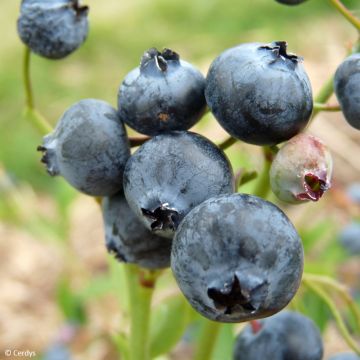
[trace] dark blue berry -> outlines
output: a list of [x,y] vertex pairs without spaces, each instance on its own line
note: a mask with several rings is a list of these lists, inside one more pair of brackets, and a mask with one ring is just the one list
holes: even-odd
[[179,225],[174,238],[171,259],[171,266],[179,287],[194,309],[209,319],[224,322],[239,322],[269,316],[283,309],[294,296],[300,284],[303,267],[303,250],[300,238],[292,224],[283,212],[273,204],[255,196],[240,194],[231,194],[209,199],[192,210]]
[[273,145],[289,139],[305,128],[311,115],[313,104],[311,86],[307,75],[301,63],[301,58],[286,52],[287,44],[280,41],[269,44],[247,43],[227,50],[217,57],[211,65],[207,77],[205,95],[209,107],[222,127],[232,136],[249,143],[260,145]]
[[130,206],[148,228],[161,236],[172,237],[175,230],[182,219],[192,208],[209,198],[216,195],[234,192],[234,180],[231,165],[225,154],[214,144],[204,137],[195,133],[179,131],[156,136],[144,144],[131,156],[126,165],[124,173],[124,187],[125,195]]
[[305,316],[295,312],[283,311],[275,315],[259,321],[259,330],[255,331],[250,325],[247,325],[237,338],[235,343],[233,360],[258,360],[262,359],[283,360],[321,360],[323,355],[323,345],[320,331],[312,320]]
[[339,235],[339,240],[342,246],[346,249],[349,254],[356,255],[360,255],[360,222],[357,222],[353,221],[345,226],[341,231]]
[[122,192],[110,197],[104,198],[102,205],[105,228],[105,237],[107,250],[115,256],[120,262],[135,263],[142,267],[152,269],[170,267],[170,262],[171,240],[156,236],[143,225],[128,205]]
[[178,54],[166,48],[161,52],[153,48],[144,53],[139,67],[131,71],[126,77],[120,87],[118,95],[118,106],[121,119],[127,124],[138,132],[152,136],[173,130],[186,130],[193,126],[202,116],[206,107],[206,103],[204,94],[205,82],[204,76],[192,65],[180,59]]
[[297,5],[302,3],[306,1],[307,0],[274,0],[282,4],[289,5]]
[[88,32],[88,21],[87,16],[89,7],[80,5],[78,0],[23,0],[21,4],[20,13],[17,25],[20,38],[33,52],[50,59],[59,59],[68,55],[77,49],[86,39]]
[[53,132],[44,137],[42,145],[37,148],[44,153],[42,160],[46,165],[48,173],[53,176],[61,175],[74,187],[80,191],[92,196],[107,196],[112,195],[122,189],[122,177],[125,164],[130,154],[129,143],[123,123],[119,119],[117,111],[110,105],[104,101],[92,99],[86,99],[80,101],[69,108],[62,116]]
[[345,59],[336,70],[334,81],[334,90],[345,118],[350,125],[357,129],[360,129],[360,53],[358,53],[350,56]]

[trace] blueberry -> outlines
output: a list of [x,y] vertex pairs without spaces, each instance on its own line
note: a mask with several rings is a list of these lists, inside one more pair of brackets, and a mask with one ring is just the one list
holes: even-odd
[[255,196],[240,194],[231,194],[208,199],[188,213],[179,226],[174,237],[171,258],[171,266],[176,280],[181,290],[194,309],[209,319],[224,322],[240,322],[272,315],[286,306],[294,296],[300,284],[303,268],[303,250],[300,238],[292,224],[283,212],[273,204]]
[[346,249],[349,254],[356,255],[360,255],[360,222],[357,222],[353,221],[346,225],[342,230],[339,235],[339,240],[342,246]]
[[259,331],[254,331],[250,325],[247,325],[237,338],[235,343],[233,360],[238,360],[243,359],[250,360],[268,359],[277,360],[321,360],[323,355],[323,345],[321,335],[319,330],[313,321],[307,317],[298,313],[289,311],[283,311],[273,316],[259,321]]
[[334,90],[345,118],[350,125],[357,129],[360,129],[360,53],[356,53],[346,58],[337,69],[334,78]]
[[321,198],[325,191],[330,188],[330,181],[332,173],[332,158],[326,146],[317,137],[302,133],[294,137],[284,144],[275,157],[272,163],[270,171],[270,181],[272,190],[279,199],[286,202],[294,204],[303,203],[307,201],[317,201]]
[[357,182],[350,184],[346,190],[347,195],[351,201],[355,203],[360,205],[360,182]]
[[114,254],[119,261],[130,263],[135,263],[144,268],[154,269],[159,268],[164,268],[170,266],[170,260],[171,240],[156,236],[143,225],[134,213],[129,207],[123,193],[121,192],[111,197],[107,197],[103,199],[102,206],[105,229],[106,246],[108,251]]
[[347,352],[349,353],[339,353],[330,357],[329,360],[360,360],[360,357],[354,353],[353,353]]
[[206,107],[206,103],[204,94],[205,82],[204,76],[192,65],[180,59],[178,54],[166,48],[161,52],[153,48],[144,53],[140,67],[134,69],[126,76],[120,87],[118,95],[118,106],[121,119],[127,124],[138,132],[152,136],[173,130],[186,130],[193,126],[202,116]]
[[286,52],[287,42],[278,41],[270,44],[247,43],[227,50],[217,57],[211,65],[207,76],[205,94],[208,105],[221,126],[230,134],[236,138],[252,144],[263,145],[273,145],[289,139],[301,131],[307,124],[311,114],[313,105],[311,85],[301,63],[301,58]]
[[282,4],[289,5],[297,5],[302,3],[306,1],[307,0],[274,0]]
[[44,153],[42,160],[46,165],[48,173],[53,176],[61,175],[74,187],[80,191],[92,196],[107,196],[112,195],[122,189],[122,177],[125,164],[130,154],[130,150],[127,135],[123,124],[119,119],[117,111],[104,101],[92,99],[86,99],[78,102],[69,108],[62,116],[53,132],[44,137],[42,146],[37,148]]
[[191,132],[177,131],[170,133],[158,135],[145,143],[131,156],[126,165],[124,173],[124,187],[125,195],[130,206],[148,228],[161,236],[172,237],[175,230],[183,217],[194,207],[210,197],[221,194],[234,192],[234,180],[231,165],[224,152],[203,136]]
[[88,31],[88,21],[87,16],[89,7],[80,5],[78,0],[23,0],[21,4],[20,13],[17,25],[19,35],[24,44],[37,54],[50,59],[60,59],[65,57],[74,51],[84,42],[87,37]]

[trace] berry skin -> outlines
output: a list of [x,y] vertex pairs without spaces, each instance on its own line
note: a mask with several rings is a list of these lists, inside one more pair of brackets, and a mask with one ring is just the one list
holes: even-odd
[[306,1],[307,0],[274,0],[277,1],[279,3],[287,5],[297,5],[302,3]]
[[152,136],[174,130],[187,130],[199,120],[205,111],[206,103],[204,94],[205,84],[205,78],[194,66],[180,59],[178,54],[168,49],[164,49],[161,53],[153,48],[144,53],[139,67],[131,71],[125,78],[119,89],[118,98],[118,106],[121,119],[132,128],[141,133]]
[[345,226],[342,230],[339,235],[339,240],[342,246],[346,249],[349,254],[354,255],[360,255],[360,222],[357,222],[353,221]]
[[46,164],[48,173],[52,176],[61,175],[76,189],[89,195],[98,196],[107,196],[112,195],[122,189],[122,178],[124,166],[130,154],[129,143],[123,123],[120,121],[116,110],[104,101],[92,99],[85,99],[74,104],[62,115],[53,132],[43,138],[43,144],[37,148],[44,153],[41,161]]
[[80,5],[78,0],[23,0],[21,4],[20,13],[17,25],[19,35],[24,44],[28,46],[34,53],[50,59],[60,59],[65,57],[74,51],[84,42],[87,37],[88,31],[88,21],[87,16],[89,7]]
[[278,360],[321,360],[323,355],[323,345],[321,335],[319,330],[313,321],[307,317],[298,313],[289,311],[283,311],[275,315],[259,321],[260,330],[255,332],[250,325],[247,325],[237,338],[235,345],[233,359],[238,360],[242,359],[251,360],[267,359]]
[[300,58],[286,52],[287,43],[279,41],[270,44],[250,43],[243,44],[227,50],[217,57],[211,65],[207,76],[205,94],[208,105],[214,115],[222,127],[232,136],[245,142],[258,145],[273,145],[289,139],[306,127],[311,114],[313,105],[311,85],[307,75],[302,66]]
[[301,133],[286,142],[276,155],[272,163],[270,171],[270,182],[272,190],[279,199],[285,202],[293,204],[298,204],[310,201],[318,201],[322,196],[330,187],[330,181],[332,173],[332,158],[326,146],[317,138],[307,134]]
[[211,320],[226,322],[241,322],[269,316],[279,311],[287,305],[295,294],[300,284],[303,268],[303,250],[301,241],[294,227],[284,213],[273,204],[255,196],[240,194],[230,194],[209,199],[192,210],[181,222],[174,236],[171,258],[171,267],[176,280],[181,290],[194,309]]
[[360,53],[356,53],[346,58],[337,69],[334,78],[334,90],[345,118],[350,125],[355,128],[360,130]]
[[350,352],[348,353],[341,353],[334,355],[329,358],[329,360],[360,360],[360,357],[354,353],[350,353]]
[[111,197],[107,197],[103,199],[102,206],[105,229],[105,237],[107,250],[111,253],[114,253],[115,257],[120,261],[128,263],[134,263],[144,268],[153,269],[170,267],[170,262],[171,240],[162,238],[155,235],[144,226],[129,207],[123,193],[121,192]]
[[184,216],[194,207],[212,196],[234,192],[234,179],[231,165],[225,154],[217,146],[201,135],[189,132],[178,132],[159,135],[149,140],[144,144],[131,156],[126,165],[124,173],[124,191],[129,205],[147,227],[158,235],[172,238],[175,230]]

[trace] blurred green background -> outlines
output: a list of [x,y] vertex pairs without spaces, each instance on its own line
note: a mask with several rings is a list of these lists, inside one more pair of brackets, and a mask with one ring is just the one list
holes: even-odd
[[[49,61],[34,55],[31,61],[31,70],[36,106],[53,125],[65,110],[75,102],[84,98],[100,98],[116,106],[117,90],[126,73],[138,65],[142,53],[150,47],[168,47],[178,52],[182,58],[195,64],[205,75],[212,60],[222,51],[243,42],[285,40],[289,43],[289,51],[305,57],[305,66],[316,91],[334,70],[346,53],[346,49],[357,37],[356,31],[324,0],[310,0],[300,6],[283,6],[272,0],[128,0],[86,0],[89,6],[90,34],[84,46],[63,61]],[[108,267],[104,250],[98,257],[78,257],[78,246],[92,245],[97,241],[96,249],[102,247],[101,215],[95,204],[92,209],[88,197],[78,195],[60,178],[49,178],[40,162],[36,148],[41,142],[41,136],[23,116],[24,94],[22,82],[22,64],[24,48],[15,32],[20,0],[1,0],[0,9],[0,163],[0,257],[4,261],[0,268],[0,279],[16,277],[10,270],[19,254],[30,258],[37,251],[43,251],[34,243],[39,242],[49,250],[49,256],[55,256],[56,269],[45,276],[46,270],[30,267],[34,277],[45,277],[49,281],[35,285],[36,291],[45,291],[44,300],[33,296],[32,301],[50,307],[46,316],[56,320],[50,321],[48,334],[36,339],[32,336],[25,338],[28,330],[10,331],[12,336],[0,342],[0,349],[7,346],[31,346],[39,352],[44,349],[62,322],[68,320],[85,321],[84,309],[88,307],[89,298],[103,296],[114,285],[104,280]],[[299,221],[306,249],[311,251],[316,239],[322,239],[309,256],[308,269],[332,274],[346,257],[334,242],[339,227],[354,215],[334,196],[322,205],[313,206],[306,216],[295,211],[292,216]],[[340,188],[359,178],[358,168],[353,168],[348,156],[340,153],[336,165],[343,166],[336,176]],[[241,152],[228,152],[235,165],[250,168],[259,166],[258,153],[249,146],[240,147]],[[0,307],[10,314],[0,321],[0,331],[15,326],[16,308],[9,310],[9,303],[17,303],[14,293],[0,299]],[[225,134],[208,115],[196,129],[204,132],[215,142],[221,141]],[[310,311],[321,322],[322,304],[310,299]],[[316,216],[327,206],[334,206],[334,214],[328,213],[317,222],[309,221],[309,217]],[[343,1],[360,16],[359,0]],[[349,144],[358,143],[347,125],[342,124],[345,133],[349,132]],[[24,308],[25,314],[41,316],[29,306]],[[10,243],[29,246],[22,252],[16,247],[10,247]],[[330,115],[329,122],[336,125],[340,115]],[[94,227],[81,231],[95,216]],[[323,126],[324,136],[329,136],[330,130]],[[28,273],[20,280],[26,284]],[[28,236],[34,239],[29,242],[22,239]],[[51,307],[53,300],[57,298],[57,306]],[[88,344],[92,336],[83,341]],[[92,355],[92,359],[105,358]],[[98,332],[109,330],[106,326]],[[19,329],[24,324],[19,320]],[[83,238],[79,245],[76,241]],[[337,146],[335,138],[333,148]]]

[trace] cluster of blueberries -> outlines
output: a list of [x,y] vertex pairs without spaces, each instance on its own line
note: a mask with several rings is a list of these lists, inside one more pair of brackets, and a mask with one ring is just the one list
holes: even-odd
[[[279,199],[291,203],[317,201],[330,186],[332,167],[331,157],[325,145],[318,139],[302,132],[308,124],[313,107],[311,86],[300,57],[287,53],[287,44],[281,40],[269,44],[248,43],[226,50],[212,62],[206,78],[192,65],[180,59],[177,53],[169,49],[161,51],[152,48],[145,52],[138,67],[131,71],[121,83],[118,94],[118,110],[102,100],[84,99],[74,104],[62,115],[53,132],[44,137],[42,145],[38,147],[50,176],[61,175],[76,189],[91,196],[101,197],[107,248],[118,260],[150,269],[171,267],[181,291],[196,310],[209,319],[224,322],[238,322],[268,317],[280,311],[291,301],[300,284],[303,268],[303,249],[300,237],[289,219],[276,205],[256,196],[237,193],[232,166],[224,152],[210,140],[199,134],[188,131],[203,115],[208,107],[222,127],[234,138],[254,145],[271,146],[285,142],[274,158],[270,171],[271,187]],[[87,9],[76,0],[23,0],[18,25],[19,37],[33,52],[52,59],[63,58],[79,47],[86,38],[88,30]],[[320,334],[311,320],[299,314],[284,312],[259,322],[257,329],[249,327],[239,336],[234,355],[238,353],[248,360],[262,358],[320,360],[323,352]],[[355,101],[354,89],[360,90],[360,54],[349,57],[339,68],[335,78],[335,88],[346,119],[356,128],[359,124],[360,102]],[[150,137],[132,154],[124,124]],[[302,1],[285,1],[292,4]]]

